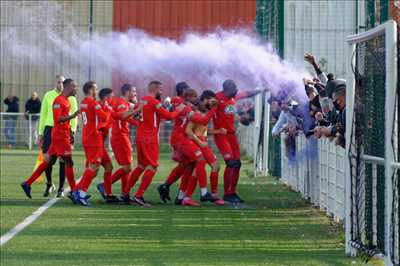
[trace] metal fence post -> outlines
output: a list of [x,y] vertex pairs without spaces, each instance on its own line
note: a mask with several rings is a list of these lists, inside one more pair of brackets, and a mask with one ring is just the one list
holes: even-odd
[[32,116],[30,113],[28,116],[28,131],[29,129],[28,136],[28,145],[30,151],[32,148]]

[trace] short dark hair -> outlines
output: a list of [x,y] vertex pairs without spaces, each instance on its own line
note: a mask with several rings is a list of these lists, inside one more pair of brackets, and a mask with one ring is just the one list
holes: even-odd
[[216,96],[215,92],[214,92],[210,90],[206,90],[204,91],[203,91],[200,97],[200,101],[202,101],[206,99],[215,98]]
[[89,92],[91,88],[92,89],[96,83],[95,81],[90,81],[86,82],[83,86],[83,91],[86,96]]
[[162,82],[155,80],[151,81],[148,85],[148,87],[150,87],[154,85],[158,86],[162,85]]
[[99,98],[102,100],[112,93],[112,89],[110,88],[104,88],[100,90],[98,96],[99,94]]
[[191,88],[187,89],[183,92],[183,98],[186,99],[188,97],[197,97],[197,92],[193,89],[189,89]]
[[186,82],[182,81],[182,82],[177,83],[175,87],[177,95],[178,96],[182,96],[185,90],[189,89],[190,88],[188,84]]
[[120,89],[121,90],[121,94],[124,95],[130,90],[132,89],[133,85],[128,83],[126,83],[122,85]]
[[226,90],[236,89],[237,91],[237,87],[236,84],[233,80],[229,79],[227,81],[226,79],[223,83],[223,89]]
[[63,85],[64,87],[69,85],[73,83],[75,81],[73,79],[69,78],[68,78],[63,81]]

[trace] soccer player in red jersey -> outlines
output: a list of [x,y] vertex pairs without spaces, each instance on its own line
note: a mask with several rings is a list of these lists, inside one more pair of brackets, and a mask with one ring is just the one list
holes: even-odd
[[[113,183],[120,179],[121,179],[121,200],[126,203],[130,203],[132,201],[129,197],[128,191],[126,189],[128,184],[129,174],[131,172],[132,154],[132,147],[129,135],[129,124],[137,125],[137,120],[133,117],[141,111],[140,105],[134,106],[130,102],[136,95],[136,88],[129,84],[124,84],[120,90],[120,96],[113,98],[113,110],[112,114],[113,122],[111,136],[111,144],[117,163],[122,167],[115,171],[111,178],[111,183]],[[110,189],[108,187],[104,189],[109,193]]]
[[93,81],[88,81],[83,85],[83,90],[85,97],[81,102],[80,106],[80,110],[83,123],[82,132],[82,143],[86,158],[87,165],[84,171],[81,179],[73,191],[74,201],[84,206],[88,205],[86,192],[92,180],[97,174],[100,164],[102,164],[104,159],[104,164],[110,164],[111,162],[109,157],[105,155],[103,137],[100,130],[100,126],[104,124],[107,120],[109,115],[105,112],[103,110],[101,106],[96,100],[97,84]]
[[[174,154],[173,159],[179,163],[177,167],[172,171],[166,182],[158,187],[158,191],[160,195],[160,199],[164,202],[170,200],[169,191],[169,187],[181,177],[183,178],[180,188],[181,188],[177,198],[174,204],[181,204],[186,186],[188,178],[192,175],[190,169],[185,168],[194,168],[194,162],[200,159],[199,156],[201,152],[194,142],[188,139],[185,133],[185,129],[189,121],[204,125],[206,126],[215,113],[215,108],[211,110],[205,115],[193,111],[193,107],[197,101],[197,93],[194,89],[187,88],[183,94],[183,96],[185,107],[175,119],[174,128],[170,141],[171,145],[174,149]],[[180,171],[175,171],[176,169],[180,169]]]
[[65,163],[65,173],[69,184],[72,191],[75,187],[75,184],[73,168],[72,151],[70,140],[71,136],[70,131],[70,125],[69,121],[74,118],[79,114],[79,110],[70,115],[70,105],[68,97],[76,95],[77,84],[71,79],[65,79],[63,83],[63,90],[61,94],[57,96],[52,105],[53,111],[54,126],[52,130],[52,141],[48,151],[47,151],[44,162],[40,164],[32,174],[30,178],[23,182],[21,186],[25,193],[30,198],[32,198],[31,193],[31,184],[50,166],[54,165],[58,157],[62,158]]
[[[207,180],[205,176],[200,176],[198,180],[201,194],[200,202],[209,201],[217,205],[224,205],[224,201],[218,197],[218,182],[219,164],[217,158],[211,148],[208,144],[207,137],[208,129],[207,125],[197,123],[190,121],[187,126],[185,132],[187,136],[191,139],[199,146],[203,156],[208,165],[211,167],[210,179],[211,187],[211,193],[208,192],[207,185]],[[198,105],[198,108],[201,113],[205,113],[210,110],[212,105],[215,101],[215,93],[209,90],[205,90],[200,97],[200,101]],[[217,133],[224,134],[225,130],[223,128],[218,130],[210,130],[213,134]],[[194,189],[192,181],[189,189]],[[189,194],[194,192],[192,190]]]
[[129,179],[129,183],[125,192],[129,192],[143,173],[143,176],[140,184],[134,197],[134,201],[138,204],[145,207],[150,206],[144,199],[143,196],[151,182],[157,170],[159,157],[159,143],[158,136],[160,121],[162,119],[166,119],[170,120],[175,118],[183,108],[181,106],[177,107],[176,111],[170,112],[163,107],[160,101],[162,93],[162,83],[158,81],[151,81],[148,86],[149,95],[142,97],[143,109],[142,107],[141,117],[137,126],[136,139],[137,160],[138,164],[136,168],[132,172]]
[[[170,143],[173,150],[173,154],[172,159],[178,162],[177,166],[173,168],[171,172],[167,178],[165,183],[159,186],[157,189],[160,195],[161,199],[165,204],[167,200],[171,200],[169,196],[169,189],[170,185],[177,181],[183,174],[185,170],[186,164],[180,163],[178,157],[179,157],[177,149],[177,145],[179,142],[182,129],[182,125],[183,119],[187,116],[183,114],[178,116],[174,119],[174,123],[170,138]],[[180,82],[176,84],[176,91],[177,97],[172,98],[171,102],[172,106],[172,110],[174,110],[180,105],[184,103],[183,93],[188,89],[189,89],[189,85],[185,82]]]
[[104,111],[107,115],[107,120],[98,127],[102,135],[103,142],[104,148],[102,161],[102,165],[104,168],[104,182],[97,184],[97,188],[102,196],[106,203],[114,203],[119,202],[119,198],[112,194],[112,186],[113,182],[112,177],[112,172],[113,168],[112,164],[111,159],[107,151],[106,144],[107,139],[114,120],[112,118],[112,99],[113,93],[112,89],[108,88],[102,88],[99,93],[99,103]]
[[235,113],[236,111],[235,106],[236,100],[253,96],[259,93],[259,90],[238,93],[237,86],[233,80],[226,80],[223,84],[223,90],[217,93],[216,96],[218,103],[217,111],[213,120],[214,124],[214,129],[218,130],[222,129],[226,129],[226,134],[214,134],[215,143],[217,147],[224,159],[226,166],[224,173],[224,200],[233,203],[244,202],[237,193],[236,189],[237,187],[241,165],[240,156],[240,147],[236,136],[235,121]]

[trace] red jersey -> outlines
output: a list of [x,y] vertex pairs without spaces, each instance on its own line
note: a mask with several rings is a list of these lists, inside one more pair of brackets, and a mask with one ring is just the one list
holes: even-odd
[[99,129],[102,124],[107,120],[107,114],[103,110],[99,103],[91,96],[86,96],[81,102],[80,107],[83,124],[82,133],[82,145],[88,147],[92,147],[103,146],[103,140],[101,132]]
[[228,98],[224,95],[222,91],[216,93],[216,99],[218,100],[218,104],[217,108],[216,113],[213,120],[215,129],[225,128],[228,134],[232,134],[235,133],[235,118],[236,110],[235,105],[237,100],[254,96],[261,91],[257,90],[254,91],[244,91],[238,92],[234,98]]
[[[174,123],[171,135],[171,138],[175,133],[175,132],[179,131],[181,127],[182,123],[182,116],[180,115],[174,119]],[[172,98],[171,102],[172,106],[172,110],[175,111],[176,107],[183,103],[183,98],[179,96]]]
[[129,123],[134,124],[136,124],[136,121],[132,118],[134,117],[128,117],[124,119],[122,119],[122,114],[129,110],[133,108],[132,104],[127,101],[124,98],[118,97],[113,98],[112,117],[114,120],[112,126],[112,138],[119,138],[124,137],[122,138],[128,137],[129,139]]
[[147,141],[153,143],[158,143],[158,134],[160,122],[161,119],[165,119],[170,120],[175,118],[179,113],[176,111],[170,112],[164,108],[159,100],[152,96],[145,96],[141,98],[144,105],[143,104],[142,114],[140,120],[138,124],[136,140],[139,141]]
[[101,104],[102,109],[105,113],[107,115],[107,119],[102,123],[99,125],[99,129],[100,129],[104,140],[108,137],[109,131],[112,126],[114,121],[111,115],[113,110],[112,108],[112,104],[110,104],[107,100],[103,102],[99,101],[100,106]]
[[235,105],[236,101],[235,98],[228,98],[224,95],[222,91],[216,94],[216,99],[218,100],[218,104],[217,108],[216,113],[213,120],[215,130],[216,129],[224,128],[228,131],[226,132],[231,134],[235,132],[235,122],[234,124],[236,110]]
[[70,115],[70,104],[68,98],[61,94],[61,95],[57,96],[54,101],[52,106],[53,110],[53,116],[54,126],[52,130],[52,139],[57,140],[70,140],[71,129],[69,120],[64,122],[59,122],[60,117],[66,117]]

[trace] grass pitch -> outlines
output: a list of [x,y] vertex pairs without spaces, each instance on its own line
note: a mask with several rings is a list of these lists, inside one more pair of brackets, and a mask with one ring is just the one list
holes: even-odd
[[[229,206],[219,207],[208,204],[195,208],[161,204],[155,186],[162,181],[173,166],[168,154],[164,153],[161,157],[159,171],[145,196],[154,206],[148,209],[132,206],[104,205],[93,184],[90,189],[93,207],[89,208],[75,206],[67,199],[62,200],[45,212],[41,217],[2,247],[0,253],[0,265],[182,265],[364,265],[360,259],[347,258],[344,253],[344,234],[341,228],[333,224],[320,212],[312,208],[296,193],[292,192],[271,177],[250,178],[252,164],[245,161],[243,165],[239,190],[246,201],[247,208],[235,209]],[[18,184],[29,175],[35,162],[37,151],[7,151],[1,150],[0,200],[1,206],[0,228],[3,235],[48,200],[42,197],[44,183],[33,183],[33,199],[28,201]],[[84,158],[82,152],[75,152],[74,156],[76,177],[82,173]],[[58,171],[57,166],[53,172],[54,181],[58,182]],[[102,176],[102,172],[93,182],[98,183]],[[115,194],[120,190],[117,183],[114,187]],[[175,195],[176,185],[170,194]],[[194,198],[200,197],[196,193]]]

